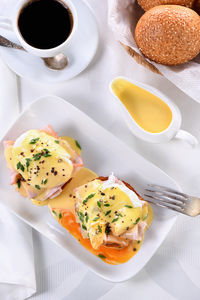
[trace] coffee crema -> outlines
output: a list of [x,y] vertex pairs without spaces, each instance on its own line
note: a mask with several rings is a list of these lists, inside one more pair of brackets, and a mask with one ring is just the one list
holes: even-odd
[[27,43],[32,46],[39,49],[50,49],[60,45],[67,40],[72,31],[73,25],[73,17],[71,12],[69,8],[62,1],[54,0],[33,0],[26,3],[19,13],[18,22],[19,29],[22,36]]

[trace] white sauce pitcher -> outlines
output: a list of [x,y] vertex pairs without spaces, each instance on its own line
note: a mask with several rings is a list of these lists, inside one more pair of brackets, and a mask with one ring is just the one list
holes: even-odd
[[[182,120],[181,114],[179,108],[167,97],[155,88],[143,83],[138,82],[122,76],[120,76],[112,80],[109,87],[111,92],[118,102],[123,113],[124,118],[126,123],[133,134],[139,138],[148,142],[155,143],[163,143],[168,142],[172,139],[175,138],[179,139],[184,140],[189,143],[193,148],[198,144],[198,140],[192,135],[188,132],[184,130],[180,129]],[[172,114],[172,120],[168,128],[161,132],[157,133],[152,133],[145,130],[137,124],[131,115],[115,93],[112,88],[112,83],[118,79],[123,79],[149,92],[159,98],[168,105],[171,110]]]

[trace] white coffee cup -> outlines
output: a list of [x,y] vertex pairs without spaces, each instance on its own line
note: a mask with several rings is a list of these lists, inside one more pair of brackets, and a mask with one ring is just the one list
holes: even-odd
[[[167,97],[155,88],[143,83],[121,76],[116,78],[111,81],[110,86],[110,90],[111,92],[117,100],[120,108],[121,108],[126,124],[133,134],[139,138],[148,142],[155,143],[162,143],[169,142],[172,138],[180,139],[184,140],[192,146],[195,147],[198,143],[197,139],[187,131],[180,129],[182,120],[181,114],[179,108]],[[114,92],[112,88],[112,83],[116,80],[121,78],[147,91],[156,96],[162,100],[168,105],[172,112],[172,120],[168,128],[161,132],[157,133],[153,133],[146,131],[141,127],[137,124],[128,111]]]
[[76,9],[73,4],[71,0],[62,0],[63,4],[65,4],[70,10],[72,14],[73,18],[73,25],[71,33],[63,43],[53,48],[47,49],[42,49],[36,48],[27,43],[24,39],[21,33],[18,25],[18,21],[19,15],[21,11],[26,3],[30,2],[30,0],[20,0],[16,5],[13,12],[11,19],[9,19],[5,17],[0,17],[0,27],[6,29],[14,31],[22,47],[28,52],[36,56],[43,57],[52,57],[58,54],[63,52],[63,50],[67,47],[71,40],[77,28],[78,22],[78,18]]

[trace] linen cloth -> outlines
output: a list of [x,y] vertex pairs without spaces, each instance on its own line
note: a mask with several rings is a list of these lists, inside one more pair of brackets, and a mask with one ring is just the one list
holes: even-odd
[[[134,32],[137,22],[141,16],[144,12],[140,6],[138,5],[137,0],[108,0],[109,10],[109,14],[108,21],[111,28],[114,33],[117,40],[134,49],[137,53],[141,53],[138,48],[134,38]],[[191,97],[195,99],[196,101],[200,101],[199,95],[200,91],[200,70],[199,66],[200,58],[200,53],[196,58],[189,62],[185,64],[178,66],[166,66],[152,62],[151,63],[169,80],[179,88]]]
[[[121,139],[133,149],[158,166],[171,176],[180,184],[184,191],[198,196],[200,194],[199,147],[192,149],[183,142],[174,140],[167,144],[153,145],[137,139],[130,133],[121,117],[121,114],[115,101],[109,92],[108,84],[116,76],[122,75],[151,85],[159,89],[176,103],[180,108],[183,118],[182,128],[191,132],[200,140],[200,128],[199,124],[200,106],[179,90],[165,78],[152,73],[136,63],[124,50],[114,38],[107,25],[107,18],[108,12],[107,7],[108,1],[88,0],[87,3],[91,6],[98,22],[101,40],[95,59],[85,71],[75,78],[67,82],[57,84],[45,85],[31,82],[27,79],[20,79],[20,101],[23,108],[38,97],[47,94],[55,94],[65,99],[82,110]],[[133,278],[123,283],[116,284],[105,281],[89,271],[69,253],[58,247],[35,231],[33,233],[37,288],[37,293],[29,299],[34,300],[107,300],[113,299],[120,300],[140,299],[145,300],[151,298],[169,300],[177,299],[182,300],[199,300],[200,290],[200,270],[199,261],[200,245],[199,218],[192,219],[181,215],[168,237],[147,265]],[[6,0],[7,8],[12,0]],[[4,295],[0,294],[0,298],[4,299]]]
[[[0,204],[0,284],[0,299],[9,300],[19,300],[24,299],[32,295],[36,290],[33,249],[32,238],[32,231],[30,227],[25,224]],[[0,58],[0,135],[0,139],[4,133],[17,116],[19,112],[18,89],[17,82],[17,78],[14,73],[11,72]]]

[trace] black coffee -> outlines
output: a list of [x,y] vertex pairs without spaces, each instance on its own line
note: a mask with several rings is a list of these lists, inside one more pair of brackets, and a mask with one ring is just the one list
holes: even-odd
[[62,1],[50,0],[32,0],[27,3],[22,9],[19,15],[18,22],[19,29],[25,41],[32,46],[36,48],[43,49],[49,49],[57,46],[63,43],[67,39],[70,34],[72,30],[73,24],[73,19],[71,11],[65,5]]

